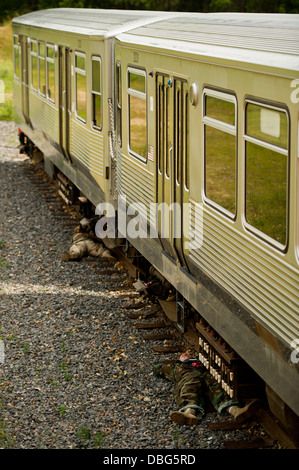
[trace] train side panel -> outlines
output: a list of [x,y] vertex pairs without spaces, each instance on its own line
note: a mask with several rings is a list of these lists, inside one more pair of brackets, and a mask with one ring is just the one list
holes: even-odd
[[[143,201],[147,210],[147,222],[153,224],[161,237],[152,239],[148,226],[147,238],[130,240],[209,323],[291,407],[298,414],[298,399],[296,392],[299,383],[297,365],[291,359],[294,348],[292,341],[299,337],[298,316],[299,292],[297,207],[298,189],[297,172],[298,104],[291,101],[291,84],[298,74],[246,66],[193,55],[185,56],[173,50],[149,49],[142,38],[142,44],[132,44],[124,36],[116,40],[115,59],[122,67],[122,145],[119,149],[119,190],[129,206],[132,202]],[[130,72],[142,70],[146,79],[147,125],[143,140],[150,152],[143,161],[133,150],[129,140],[134,138],[134,125],[130,116]],[[181,220],[181,237],[176,238],[174,220],[170,215],[168,237],[163,237],[160,215],[154,220],[147,206],[152,203],[178,204]],[[129,162],[133,173],[123,170],[124,162]],[[253,211],[254,204],[258,207],[259,217]],[[146,173],[150,168],[150,175],[145,183]],[[259,120],[259,126],[254,125],[254,118]]]
[[[107,66],[110,73],[111,51],[106,49],[103,41],[50,32],[46,33],[42,30],[28,29],[27,33],[22,36],[27,43],[28,83],[28,114],[22,118],[27,124],[24,130],[40,148],[48,159],[82,190],[85,195],[95,204],[107,200],[105,195],[110,193],[110,180],[106,176],[105,168],[110,166],[110,157],[108,141],[108,134],[110,130],[110,112],[108,106],[108,99],[104,100],[103,96],[111,97],[111,78],[101,82],[101,75]],[[15,94],[15,107],[22,115],[22,93],[19,83],[15,79],[15,89],[20,91]],[[93,84],[100,91],[92,92],[92,67],[96,68],[99,73],[98,84]],[[92,104],[95,100],[99,109],[96,110],[98,121],[95,125],[92,119]],[[18,28],[15,26],[15,35],[17,35]],[[46,81],[42,86],[41,80]],[[22,54],[27,54],[25,49]],[[43,46],[43,52],[39,51]]]

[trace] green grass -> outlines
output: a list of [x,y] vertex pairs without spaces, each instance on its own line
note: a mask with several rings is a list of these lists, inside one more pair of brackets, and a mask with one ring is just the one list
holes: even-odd
[[0,102],[0,120],[14,120],[13,99],[13,72],[12,49],[12,31],[11,22],[7,22],[0,26],[0,76],[1,84],[4,85],[4,90],[5,96],[4,103]]
[[[4,260],[2,258],[0,254],[0,279],[5,280],[6,276],[4,274],[4,268],[8,267],[8,263]],[[5,242],[2,240],[0,240],[0,250],[5,247]],[[1,336],[0,338],[1,340]]]

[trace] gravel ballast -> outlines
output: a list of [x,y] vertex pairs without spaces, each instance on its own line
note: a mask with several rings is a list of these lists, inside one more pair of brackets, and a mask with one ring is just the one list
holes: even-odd
[[[152,343],[144,340],[124,308],[133,299],[109,290],[94,267],[102,261],[85,258],[79,262],[63,262],[60,257],[69,250],[73,228],[63,224],[42,197],[40,192],[28,176],[32,161],[18,152],[17,128],[14,123],[0,122],[0,181],[1,193],[0,216],[0,279],[0,308],[2,352],[0,367],[0,393],[1,403],[0,426],[0,448],[27,449],[223,449],[225,440],[267,437],[258,425],[245,426],[233,431],[211,431],[209,423],[220,420],[216,413],[209,412],[199,426],[180,426],[170,421],[169,414],[175,407],[172,384],[153,375],[153,365],[167,356],[153,354]],[[178,357],[177,353],[166,357]]]

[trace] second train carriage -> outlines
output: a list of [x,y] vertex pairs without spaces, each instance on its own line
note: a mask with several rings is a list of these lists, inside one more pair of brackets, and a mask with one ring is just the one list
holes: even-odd
[[[15,104],[24,121],[21,128],[45,154],[45,159],[67,176],[94,205],[117,194],[124,207],[138,211],[146,222],[146,236],[134,236],[124,227],[128,240],[176,288],[178,293],[234,348],[293,411],[299,416],[296,340],[299,336],[298,319],[298,254],[299,239],[298,216],[299,183],[298,178],[298,87],[299,71],[298,48],[298,15],[204,14],[150,14],[146,21],[139,12],[94,12],[79,10],[52,10],[29,14],[14,20],[15,84]],[[101,125],[95,125],[95,103],[101,103]],[[44,57],[40,50],[43,40],[46,46]],[[55,81],[55,86],[54,101],[50,85]],[[50,73],[53,62],[56,66],[54,75]],[[45,79],[41,72],[45,62]],[[116,176],[111,172],[116,164]],[[164,205],[165,211],[155,211]]]
[[[298,219],[299,182],[298,177],[298,142],[299,108],[295,92],[299,82],[299,15],[187,14],[163,20],[117,35],[115,45],[116,80],[121,77],[122,92],[117,94],[116,110],[121,113],[122,125],[116,129],[119,144],[117,166],[117,188],[128,206],[138,201],[149,226],[153,223],[158,237],[132,237],[131,242],[202,316],[298,415],[299,410],[298,369],[294,355],[299,335],[299,242]],[[151,206],[164,204],[165,208],[152,218]],[[166,223],[168,236],[163,235]]]

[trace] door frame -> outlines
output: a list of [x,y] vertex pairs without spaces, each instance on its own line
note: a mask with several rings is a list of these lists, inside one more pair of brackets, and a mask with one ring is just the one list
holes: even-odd
[[71,48],[60,44],[58,48],[59,64],[59,143],[64,157],[72,163],[70,152],[70,132],[71,110]]
[[30,42],[28,42],[28,37],[24,35],[20,35],[21,55],[21,85],[22,107],[22,112],[26,122],[30,124],[29,111],[29,72],[28,68],[29,64],[29,55],[28,50],[30,46]]
[[[188,226],[183,220],[190,214],[185,212],[189,200],[189,189],[187,184],[189,167],[187,163],[189,156],[188,130],[189,126],[189,87],[188,80],[184,77],[180,77],[173,73],[165,73],[157,71],[156,76],[156,147],[157,151],[156,166],[156,204],[164,203],[161,213],[157,213],[156,225],[159,239],[164,251],[183,267],[187,268],[187,263],[185,257],[185,244]],[[168,231],[162,233],[166,223]],[[168,233],[170,237],[162,237]]]

